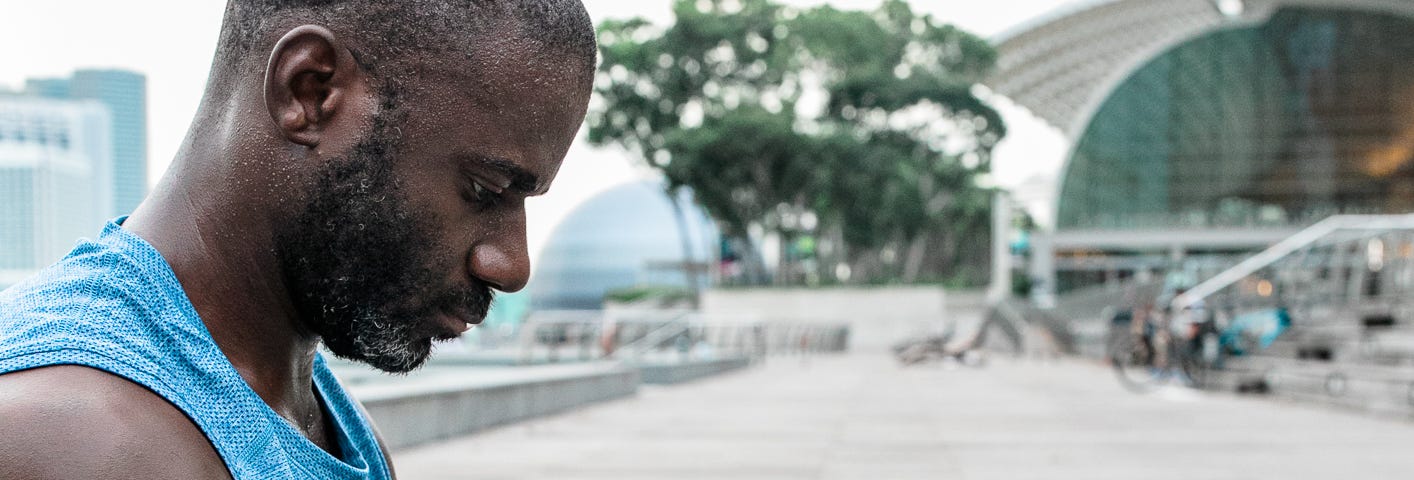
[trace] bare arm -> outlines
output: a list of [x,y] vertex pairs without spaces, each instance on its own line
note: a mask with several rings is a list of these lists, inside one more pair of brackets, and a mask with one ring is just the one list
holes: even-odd
[[76,366],[56,366],[0,375],[0,442],[0,479],[60,479],[83,478],[125,479],[227,479],[231,477],[220,457],[200,429],[178,409],[156,394],[130,381],[98,370]]

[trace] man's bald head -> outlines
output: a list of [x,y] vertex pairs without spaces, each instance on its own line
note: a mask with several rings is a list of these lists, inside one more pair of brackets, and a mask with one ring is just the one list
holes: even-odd
[[488,61],[477,56],[495,54],[484,47],[511,39],[527,41],[534,49],[530,54],[570,63],[566,65],[586,83],[592,81],[597,51],[592,21],[579,0],[228,0],[213,70],[213,88],[229,87],[239,72],[249,72],[265,64],[271,48],[284,32],[299,25],[316,24],[327,27],[344,40],[360,66],[379,80],[409,75],[425,65],[459,60],[470,61],[468,74],[478,74],[475,66]]

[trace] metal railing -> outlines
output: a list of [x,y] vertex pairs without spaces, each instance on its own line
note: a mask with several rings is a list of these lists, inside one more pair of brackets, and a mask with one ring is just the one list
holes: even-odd
[[[1385,335],[1387,328],[1366,328],[1370,325],[1414,323],[1414,255],[1414,214],[1398,215],[1339,215],[1322,220],[1249,257],[1229,260],[1211,255],[1187,259],[1167,268],[1169,274],[1161,274],[1146,283],[1134,280],[1071,292],[1059,300],[1053,309],[1043,311],[1008,305],[1013,310],[992,312],[1002,320],[1012,320],[1019,313],[1029,326],[1041,321],[1064,347],[1066,335],[1072,336],[1071,343],[1082,354],[1099,354],[1112,315],[1120,309],[1142,308],[1152,298],[1172,312],[1198,307],[1220,327],[1242,315],[1278,308],[1287,308],[1301,342],[1334,345],[1369,341],[1372,335]],[[1168,283],[1174,273],[1186,279],[1201,279],[1184,293],[1165,298],[1176,285]],[[1013,338],[1021,338],[1013,332],[1002,332]]]
[[545,361],[553,363],[561,361],[563,350],[568,349],[574,351],[578,360],[589,360],[600,357],[595,348],[596,339],[600,336],[603,321],[602,312],[592,311],[547,310],[534,312],[519,327],[517,345],[519,363],[524,364],[534,363],[542,354]]
[[[1172,300],[1172,305],[1175,311],[1190,307],[1214,294],[1235,284],[1265,268],[1299,253],[1311,254],[1312,247],[1365,239],[1378,234],[1394,230],[1414,230],[1414,214],[1406,215],[1339,215],[1323,220],[1197,285]],[[1355,232],[1356,236],[1341,235]]]
[[742,356],[760,360],[770,355],[832,353],[843,352],[848,348],[849,330],[848,325],[801,322],[774,322],[746,316],[711,316],[684,310],[630,310],[626,311],[538,311],[529,316],[519,329],[516,346],[519,363],[556,362],[570,359],[585,360],[612,358],[631,360],[706,359],[725,356]]
[[1414,360],[1414,352],[1406,348],[1414,333],[1409,327],[1414,318],[1414,304],[1408,292],[1414,292],[1414,215],[1354,215],[1332,217],[1300,232],[1175,296],[1169,304],[1171,312],[1197,311],[1221,329],[1250,314],[1284,311],[1292,329],[1261,354],[1265,361],[1314,359],[1356,365],[1407,363]]

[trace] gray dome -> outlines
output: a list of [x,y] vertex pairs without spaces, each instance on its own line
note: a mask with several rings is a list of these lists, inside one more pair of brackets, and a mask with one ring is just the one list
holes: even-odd
[[[680,269],[650,268],[650,263],[659,265],[682,262],[685,256],[677,222],[670,200],[658,182],[638,182],[623,185],[598,194],[579,206],[555,228],[541,255],[529,285],[533,309],[600,309],[606,291],[639,285],[690,287],[687,275]],[[692,260],[706,263],[717,255],[717,229],[703,212],[685,193],[678,203],[684,207]]]

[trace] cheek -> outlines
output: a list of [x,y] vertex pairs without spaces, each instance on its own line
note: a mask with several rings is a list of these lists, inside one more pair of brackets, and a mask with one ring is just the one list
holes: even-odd
[[[412,214],[421,217],[432,217],[438,227],[455,222],[467,213],[467,206],[463,193],[463,187],[454,171],[430,168],[399,168],[393,173],[398,177],[397,184]],[[426,163],[410,160],[402,164],[413,164]]]
[[419,192],[419,201],[411,202],[416,210],[412,212],[418,219],[430,244],[422,246],[426,249],[425,257],[432,261],[437,268],[451,268],[455,275],[464,275],[469,254],[472,246],[481,233],[478,227],[481,223],[482,214],[470,205],[466,201],[455,187],[449,187]]

